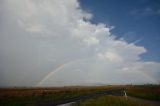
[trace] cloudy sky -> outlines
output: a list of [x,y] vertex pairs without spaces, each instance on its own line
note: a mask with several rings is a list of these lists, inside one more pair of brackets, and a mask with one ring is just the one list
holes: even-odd
[[92,0],[1,0],[0,3],[0,86],[56,86],[102,84],[139,84],[152,83],[156,84],[160,83],[160,48],[159,50],[160,42],[160,31],[157,30],[160,26],[160,3],[156,0],[124,0],[120,1],[112,0],[98,0],[100,1]]

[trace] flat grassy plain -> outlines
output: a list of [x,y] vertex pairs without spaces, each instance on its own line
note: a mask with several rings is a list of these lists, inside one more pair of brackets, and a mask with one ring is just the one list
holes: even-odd
[[122,87],[120,86],[112,87],[114,86],[105,86],[99,87],[95,86],[89,87],[78,86],[74,87],[59,87],[41,88],[1,88],[0,91],[0,106],[26,106],[30,105],[33,106],[47,103],[52,102],[60,102],[69,99],[82,96],[85,95],[89,95],[97,92],[109,90],[113,90],[122,89]]
[[82,101],[78,103],[73,104],[72,106],[155,106],[153,105],[145,104],[140,102],[136,102],[129,99],[127,99],[124,97],[120,97],[109,95],[105,96],[103,96],[95,98],[90,99],[88,100]]
[[[118,85],[116,86],[84,86],[64,87],[60,87],[40,88],[0,88],[0,106],[31,106],[44,105],[48,103],[59,102],[74,98],[79,97],[86,95],[90,95],[94,93],[106,91],[110,90],[114,91],[115,90],[125,90],[127,93],[127,95],[138,97],[146,99],[158,100],[159,100],[160,94],[160,86],[156,86],[152,87],[148,86],[124,86]],[[105,104],[107,102],[102,102],[108,100],[108,103],[111,104],[106,106],[140,106],[133,102],[129,102],[129,103],[125,101],[124,97],[110,96],[102,96],[102,98],[94,100],[94,97],[92,101],[96,101],[96,105],[95,106],[104,106],[100,104],[102,103],[101,102]],[[83,104],[79,106],[93,106],[95,105],[83,105]],[[138,95],[142,95],[143,93],[143,97]],[[88,102],[91,103],[90,101]],[[135,104],[137,105],[132,105]]]
[[126,87],[126,91],[127,95],[143,99],[151,100],[160,101],[160,85],[140,85],[138,86],[128,86]]

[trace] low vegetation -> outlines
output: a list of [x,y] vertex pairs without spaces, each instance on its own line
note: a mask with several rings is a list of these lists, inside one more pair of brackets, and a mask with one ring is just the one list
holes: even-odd
[[127,87],[127,91],[126,89],[127,95],[139,98],[150,100],[160,101],[160,86],[158,85],[142,85],[144,86],[140,85],[142,86],[138,85],[140,86],[131,86]]
[[5,106],[21,106],[32,105],[36,105],[43,104],[51,102],[58,102],[73,98],[78,97],[85,95],[88,95],[93,93],[102,91],[107,90],[115,90],[120,89],[123,87],[115,86],[117,87],[108,86],[104,86],[102,87],[64,87],[46,88],[16,88],[0,89],[0,106],[2,105]]
[[[88,87],[77,86],[75,87],[62,87],[42,88],[0,88],[0,106],[33,106],[41,104],[50,103],[60,102],[66,100],[81,96],[88,95],[98,92],[109,90],[125,90],[127,93],[127,95],[145,99],[156,100],[160,100],[160,86],[151,86],[153,87],[147,86],[99,86],[101,87],[96,86]],[[128,101],[126,102],[124,98],[111,96],[104,96],[104,97],[96,99],[91,99],[83,102],[77,105],[84,106],[86,106],[82,104],[92,104],[92,101],[94,105],[88,105],[91,106],[104,106],[99,102],[102,102],[102,104],[108,103],[114,105],[107,105],[110,106],[136,106],[132,104],[136,104],[131,102],[133,101]],[[128,104],[130,104],[132,105],[128,105]],[[140,105],[135,105],[138,106]]]
[[87,100],[83,101],[82,101],[78,103],[73,104],[72,106],[151,106],[153,105],[145,104],[140,102],[136,102],[129,99],[124,98],[126,97],[121,97],[113,96],[109,95],[111,96],[103,96]]

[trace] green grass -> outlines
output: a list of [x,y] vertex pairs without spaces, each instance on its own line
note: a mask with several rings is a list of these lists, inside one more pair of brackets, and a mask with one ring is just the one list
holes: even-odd
[[139,98],[143,99],[152,100],[159,101],[160,99],[160,95],[155,93],[149,92],[129,92],[128,90],[127,95]]
[[44,104],[47,103],[51,103],[61,101],[68,100],[68,99],[77,97],[85,95],[92,94],[96,92],[98,92],[106,90],[115,90],[120,88],[118,87],[114,88],[110,87],[65,87],[67,88],[63,87],[65,88],[44,88],[26,89],[1,89],[0,92],[0,106],[34,106],[40,103]]
[[127,95],[139,98],[150,100],[160,101],[160,86],[156,85],[158,86],[148,85],[150,86],[145,85],[141,86],[143,85],[139,86],[136,86],[127,88],[126,91]]
[[[140,98],[152,100],[160,100],[160,86],[121,86],[104,86],[100,87],[71,87],[53,88],[43,88],[25,89],[0,89],[0,106],[34,106],[40,103],[45,103],[63,101],[72,98],[90,94],[97,92],[109,90],[118,90],[126,88],[127,95],[128,95]],[[106,96],[102,101],[100,100],[102,103],[102,105],[106,102],[112,104],[113,101],[113,105],[110,106],[140,106],[138,105],[131,105],[132,104],[136,104],[129,101],[126,101],[125,102],[124,98],[114,97],[112,96]],[[98,100],[97,103],[96,103],[94,99],[93,100],[91,99],[89,103],[89,104],[93,102],[95,105],[92,106],[102,106],[100,105],[97,104],[101,104]],[[88,103],[88,101],[83,101],[86,103]],[[128,102],[129,102],[130,105],[128,105]],[[108,98],[107,100],[105,99]],[[84,106],[86,105],[81,105]],[[91,106],[93,105],[88,105]]]
[[138,103],[128,99],[127,101],[124,97],[109,96],[102,96],[100,97],[99,97],[83,101],[82,101],[78,103],[73,104],[73,106],[149,106],[151,105],[140,103]]
[[5,106],[27,106],[29,105],[34,106],[40,103],[56,102],[65,100],[81,96],[86,95],[93,94],[91,93],[97,92],[100,90],[95,90],[91,91],[87,90],[85,92],[85,90],[80,91],[72,90],[74,91],[70,90],[72,91],[64,91],[56,92],[52,92],[48,94],[35,96],[31,95],[33,96],[15,96],[11,97],[13,96],[8,97],[6,96],[7,97],[3,96],[3,98],[1,95],[0,100],[0,106],[2,105]]

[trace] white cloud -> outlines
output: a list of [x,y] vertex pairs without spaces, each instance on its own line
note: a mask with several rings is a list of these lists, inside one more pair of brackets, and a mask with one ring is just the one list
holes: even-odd
[[107,52],[104,54],[101,53],[97,55],[99,56],[99,57],[103,59],[107,59],[111,61],[115,61],[119,62],[122,61],[121,57],[119,55],[112,52]]
[[88,46],[96,44],[100,43],[99,42],[99,40],[94,37],[88,37],[90,38],[85,38],[84,41],[85,42],[89,45]]
[[[156,83],[160,79],[155,75],[159,74],[158,68],[160,68],[160,64],[155,62],[142,62],[140,56],[140,55],[148,51],[144,47],[135,45],[134,43],[128,43],[123,40],[116,40],[114,35],[112,35],[110,31],[113,27],[108,27],[104,24],[100,23],[96,24],[91,23],[92,14],[85,11],[81,9],[77,0],[43,0],[45,1],[37,0],[5,0],[1,11],[2,17],[0,20],[2,23],[0,31],[1,32],[0,39],[1,43],[0,48],[3,53],[0,57],[1,58],[0,62],[4,64],[0,75],[0,85],[35,85],[40,81],[39,85],[53,86],[60,85],[77,85],[86,83],[90,81],[94,82],[111,83]],[[153,68],[146,69],[147,65]],[[76,69],[78,71],[72,71]],[[54,74],[54,69],[56,71]]]

